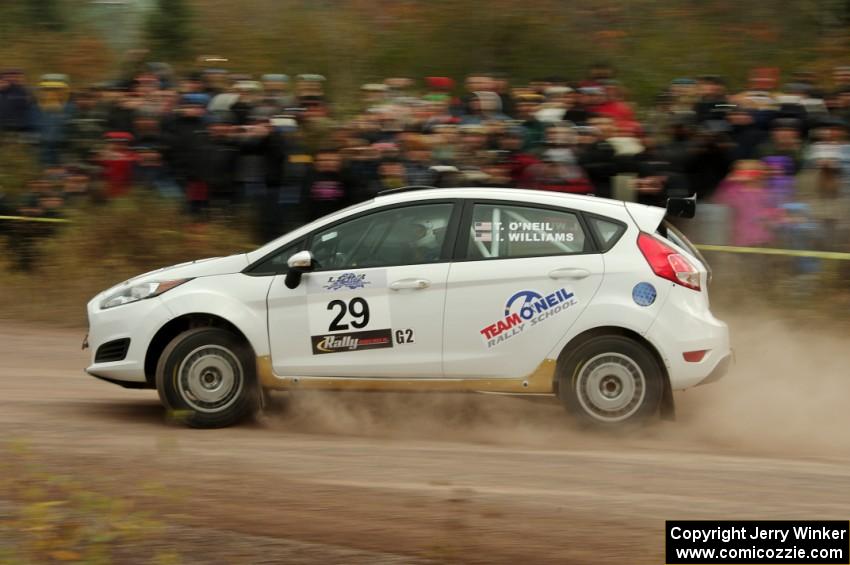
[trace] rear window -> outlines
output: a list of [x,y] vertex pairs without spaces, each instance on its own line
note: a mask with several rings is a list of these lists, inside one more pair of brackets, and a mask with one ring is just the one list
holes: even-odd
[[658,233],[673,243],[697,257],[701,259],[701,256],[699,252],[687,238],[674,226],[669,221],[664,220],[658,229]]
[[599,242],[601,251],[605,252],[611,249],[617,242],[626,230],[626,226],[622,223],[615,220],[588,215],[587,219],[591,228],[595,233]]

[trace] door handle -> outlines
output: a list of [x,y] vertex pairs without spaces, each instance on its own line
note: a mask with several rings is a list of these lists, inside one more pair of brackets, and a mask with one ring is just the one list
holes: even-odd
[[410,279],[401,279],[390,284],[390,289],[394,290],[415,289],[413,290],[425,289],[431,285],[431,281],[424,279],[408,278]]
[[560,268],[549,272],[549,277],[553,279],[570,279],[579,280],[588,277],[591,273],[589,270],[581,268]]

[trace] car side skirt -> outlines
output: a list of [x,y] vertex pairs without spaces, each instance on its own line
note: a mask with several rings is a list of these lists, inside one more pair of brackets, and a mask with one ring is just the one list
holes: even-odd
[[274,374],[270,356],[257,356],[256,361],[257,378],[263,388],[275,390],[327,390],[372,391],[447,392],[483,392],[525,394],[553,394],[556,368],[556,359],[545,359],[531,374],[517,378],[460,378],[456,379],[436,378],[405,378],[315,377],[279,376]]

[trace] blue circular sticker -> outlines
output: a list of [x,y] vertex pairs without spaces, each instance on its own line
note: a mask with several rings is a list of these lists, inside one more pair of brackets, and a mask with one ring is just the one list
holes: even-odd
[[656,289],[652,284],[645,282],[640,282],[633,289],[632,294],[634,301],[641,306],[648,306],[654,303],[657,295]]

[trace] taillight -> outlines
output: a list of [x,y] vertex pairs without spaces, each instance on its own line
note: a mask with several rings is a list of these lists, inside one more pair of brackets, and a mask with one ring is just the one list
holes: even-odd
[[655,237],[642,231],[638,238],[638,246],[653,271],[656,275],[693,290],[700,290],[700,274],[690,261],[674,249]]

